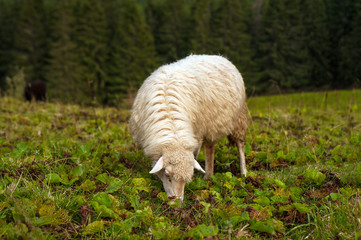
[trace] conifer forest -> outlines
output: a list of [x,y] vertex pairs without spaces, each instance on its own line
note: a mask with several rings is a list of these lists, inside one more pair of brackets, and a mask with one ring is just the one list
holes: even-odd
[[109,105],[117,105],[125,99],[131,97],[149,74],[161,65],[175,61],[191,54],[219,54],[226,57],[234,63],[243,75],[248,96],[263,94],[294,92],[330,89],[347,89],[360,87],[361,69],[361,1],[355,0],[164,0],[0,0],[0,95],[22,95],[25,84],[38,80],[46,81],[48,88],[48,100],[75,103],[93,103]]

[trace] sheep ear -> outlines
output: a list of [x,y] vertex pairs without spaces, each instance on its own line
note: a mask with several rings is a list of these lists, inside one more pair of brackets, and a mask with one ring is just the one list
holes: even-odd
[[194,168],[204,173],[205,173],[205,172],[198,162],[194,159],[194,166],[195,164]]
[[156,163],[153,168],[149,173],[153,174],[158,172],[163,169],[163,157],[160,157],[158,161]]

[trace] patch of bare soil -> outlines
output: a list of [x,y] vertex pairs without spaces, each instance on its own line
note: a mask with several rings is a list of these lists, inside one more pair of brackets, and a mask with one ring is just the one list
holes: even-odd
[[165,211],[163,215],[164,215],[169,218],[172,219],[176,220],[179,225],[184,225],[188,227],[193,228],[200,224],[202,224],[201,218],[196,216],[202,213],[198,212],[205,207],[197,201],[193,204],[193,205],[180,208],[169,208],[168,204],[163,202],[162,207]]
[[256,178],[252,177],[248,176],[249,177],[246,177],[245,181],[246,183],[250,183],[256,188],[263,189],[263,187],[261,183],[259,182],[262,180],[264,180],[264,177],[254,177]]

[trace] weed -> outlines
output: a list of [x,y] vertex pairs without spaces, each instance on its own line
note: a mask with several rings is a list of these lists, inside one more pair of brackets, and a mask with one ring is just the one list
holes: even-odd
[[[132,142],[127,125],[129,111],[112,108],[85,107],[48,103],[26,103],[10,98],[0,98],[0,238],[11,239],[105,238],[116,239],[237,239],[241,238],[270,239],[358,239],[361,235],[361,201],[360,197],[361,175],[360,155],[361,151],[361,90],[320,93],[308,93],[252,98],[248,99],[250,128],[246,140],[245,151],[249,173],[246,178],[241,176],[236,148],[230,145],[226,139],[219,142],[216,149],[215,175],[209,180],[203,180],[201,173],[196,173],[193,181],[185,186],[185,203],[180,205],[168,200],[159,180],[148,173],[150,169],[150,161],[144,157],[141,150]],[[198,159],[200,163],[204,164],[204,152],[200,152]]]

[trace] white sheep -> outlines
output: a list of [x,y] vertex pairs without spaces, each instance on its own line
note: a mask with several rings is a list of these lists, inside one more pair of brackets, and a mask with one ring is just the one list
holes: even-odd
[[224,57],[208,55],[190,55],[184,59],[168,65],[161,66],[146,79],[138,92],[131,110],[130,129],[133,138],[144,150],[144,154],[153,161],[153,169],[149,172],[156,174],[162,181],[168,197],[183,200],[185,182],[191,181],[194,169],[205,172],[196,160],[198,154],[203,143],[205,150],[206,162],[205,167],[206,179],[213,175],[215,143],[227,135],[231,141],[236,143],[239,151],[240,158],[241,174],[247,174],[244,152],[244,140],[247,129],[246,104],[246,97],[244,83],[241,75],[234,65]]

